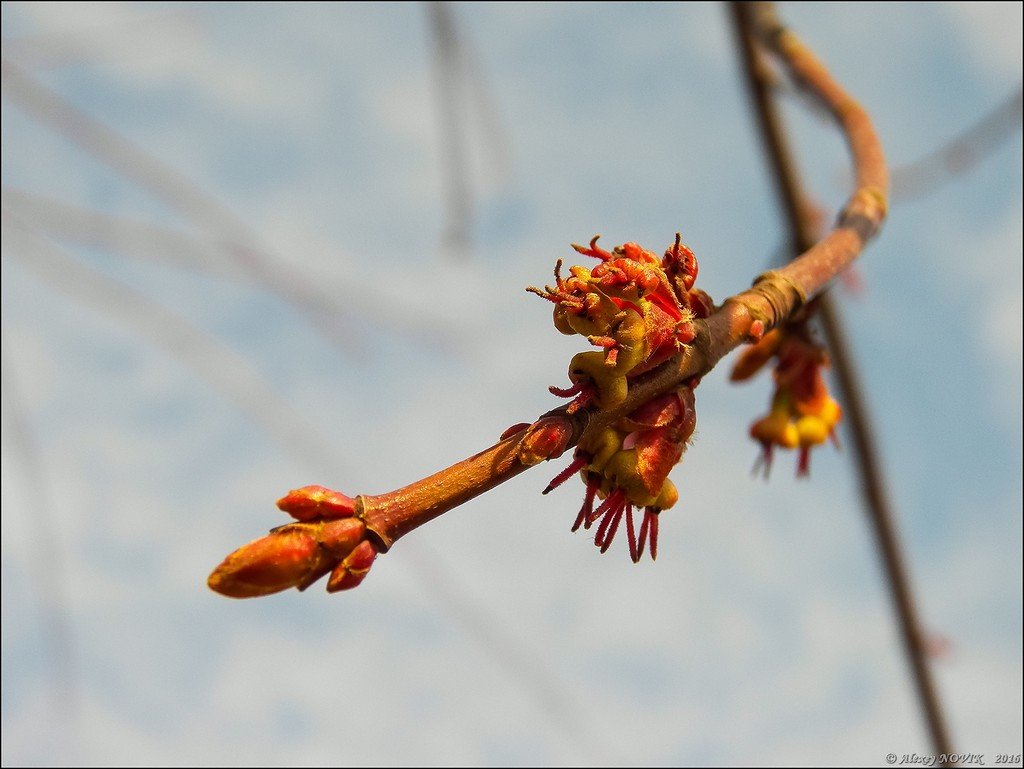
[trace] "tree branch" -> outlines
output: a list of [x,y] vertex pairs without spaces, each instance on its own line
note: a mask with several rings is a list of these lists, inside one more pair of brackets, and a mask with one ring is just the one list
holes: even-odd
[[[669,331],[673,344],[660,349],[681,351],[653,370],[634,376],[610,398],[594,398],[591,390],[564,407],[545,413],[536,422],[509,427],[494,446],[426,478],[386,494],[351,496],[322,486],[306,486],[287,493],[276,505],[297,520],[232,552],[211,574],[207,584],[219,593],[236,598],[258,597],[292,587],[302,590],[330,572],[328,592],[353,588],[363,581],[377,554],[385,551],[408,532],[543,461],[556,458],[573,445],[601,446],[625,417],[635,417],[642,407],[657,406],[659,397],[673,391],[676,415],[650,427],[657,430],[645,458],[620,451],[622,462],[646,463],[652,478],[669,459],[665,472],[677,461],[687,437],[682,392],[690,389],[731,350],[784,322],[853,261],[880,226],[886,211],[887,175],[883,155],[867,114],[836,82],[810,51],[775,19],[769,6],[757,6],[755,29],[795,79],[825,104],[840,125],[851,151],[857,185],[832,232],[786,266],[756,278],[753,287],[730,298],[716,311],[708,298],[691,285],[696,275],[695,258],[687,268],[678,239],[660,264],[671,265],[676,284],[660,297],[677,315],[647,307],[641,323],[662,334],[658,312],[674,320]],[[662,494],[670,507],[676,490],[665,477],[651,486],[635,472],[644,491],[630,498],[622,487],[607,495],[596,511],[587,509],[599,487],[589,484],[580,521],[588,525],[605,512],[594,542],[605,550],[624,511],[633,560],[637,560],[648,532],[654,558]],[[612,253],[595,248],[596,236],[589,247],[573,246],[578,252],[602,259],[604,269],[600,282],[628,280],[626,268],[648,282],[658,277],[642,265],[658,258],[633,242]],[[556,303],[571,305],[576,287],[557,295],[531,289]],[[632,529],[632,504],[643,506],[645,518],[638,537]],[[616,327],[624,341],[637,332]],[[648,341],[628,342],[634,352]],[[588,270],[582,270],[570,279],[579,282]],[[669,282],[664,267],[659,267],[661,281]],[[592,343],[605,338],[585,332]],[[642,369],[634,362],[625,370]],[[564,285],[556,266],[556,281]]]
[[[853,443],[855,464],[861,481],[864,504],[872,524],[916,688],[936,755],[949,756],[952,751],[938,695],[928,669],[925,642],[902,554],[878,452],[855,364],[850,354],[841,320],[830,295],[825,293],[817,301],[817,311],[831,356]],[[759,70],[754,42],[749,33],[754,22],[750,5],[732,1],[731,6],[749,88],[772,171],[771,175],[781,202],[793,251],[805,249],[814,241],[814,229],[780,118],[771,97],[769,85]]]
[[[447,511],[483,493],[545,459],[553,459],[578,442],[585,432],[600,430],[655,397],[709,372],[724,355],[748,339],[753,322],[762,321],[766,330],[780,324],[851,264],[879,229],[886,213],[888,175],[881,146],[866,111],[837,83],[820,60],[790,31],[779,23],[768,4],[752,6],[753,30],[789,71],[792,77],[820,100],[838,122],[851,151],[856,187],[832,231],[786,266],[758,277],[752,288],[731,297],[705,321],[696,320],[697,338],[678,355],[648,374],[631,381],[626,400],[615,409],[569,413],[564,407],[545,414],[528,429],[505,437],[494,446],[422,480],[386,494],[356,497],[356,512],[383,551],[389,548],[399,537]],[[538,455],[535,444],[548,439],[554,446],[545,456]]]
[[893,169],[893,197],[901,202],[922,197],[938,189],[945,183],[967,172],[984,160],[1021,127],[1024,92],[1019,86],[1016,91],[985,115],[948,142],[917,159]]

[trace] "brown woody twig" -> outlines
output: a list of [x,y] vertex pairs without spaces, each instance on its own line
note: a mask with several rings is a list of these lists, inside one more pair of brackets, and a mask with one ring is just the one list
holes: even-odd
[[[928,668],[924,634],[921,629],[896,529],[878,452],[854,363],[851,357],[840,318],[829,293],[823,293],[816,301],[816,309],[830,354],[852,439],[856,467],[861,480],[865,506],[872,524],[918,695],[931,737],[935,754],[941,756],[953,755],[939,699]],[[762,75],[751,33],[755,13],[749,3],[731,2],[731,7],[749,89],[772,171],[771,175],[787,222],[790,240],[795,252],[809,248],[814,242],[814,225],[801,190],[796,166],[792,161],[784,129],[772,98],[770,85]]]
[[262,596],[292,586],[303,589],[331,571],[327,587],[330,592],[354,587],[362,581],[377,553],[386,551],[404,534],[545,460],[553,459],[661,395],[684,385],[691,386],[732,349],[784,322],[850,264],[880,227],[886,213],[887,173],[881,148],[865,111],[834,81],[826,69],[793,34],[781,26],[765,8],[758,13],[757,32],[795,78],[816,95],[836,118],[850,146],[857,185],[832,232],[784,267],[757,277],[753,287],[730,298],[704,320],[693,320],[691,343],[659,367],[630,381],[624,400],[613,408],[571,410],[568,406],[548,412],[532,424],[510,428],[494,446],[412,484],[385,494],[352,497],[317,485],[291,491],[277,505],[298,520],[233,552],[211,575],[207,583],[216,591],[237,598]]
[[[506,437],[488,449],[415,483],[385,494],[357,497],[355,509],[382,550],[387,550],[400,536],[509,479],[542,460],[554,458],[578,442],[585,431],[601,429],[660,394],[708,373],[724,355],[748,339],[752,323],[760,320],[767,330],[781,323],[854,261],[870,238],[876,234],[886,214],[888,179],[883,153],[867,113],[832,77],[826,68],[798,38],[775,19],[769,8],[759,7],[754,29],[768,48],[777,55],[793,77],[819,98],[838,122],[850,147],[857,186],[832,231],[786,266],[758,277],[753,287],[730,298],[705,321],[697,321],[697,338],[682,353],[631,384],[626,400],[615,409],[569,413],[562,407],[542,416],[529,430]],[[547,455],[539,457],[528,443],[544,431],[559,433],[564,439]]]

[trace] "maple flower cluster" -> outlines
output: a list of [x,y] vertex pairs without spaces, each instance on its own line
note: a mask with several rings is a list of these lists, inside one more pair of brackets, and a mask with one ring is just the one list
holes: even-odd
[[[694,318],[706,318],[715,308],[706,293],[694,287],[698,269],[697,259],[678,237],[661,258],[635,243],[626,243],[610,252],[598,247],[596,236],[588,247],[572,244],[578,253],[601,260],[593,269],[572,265],[567,278],[561,275],[562,260],[555,264],[555,285],[530,291],[554,303],[554,324],[561,333],[584,335],[598,350],[578,353],[571,360],[568,373],[570,388],[549,388],[553,394],[572,399],[567,408],[570,414],[583,408],[614,409],[626,399],[631,381],[672,357],[695,338]],[[585,486],[584,501],[571,530],[588,529],[599,520],[594,543],[605,553],[625,518],[631,560],[638,562],[649,542],[652,559],[657,556],[658,514],[676,503],[679,494],[667,475],[680,460],[696,424],[693,389],[688,386],[652,399],[606,428],[581,436],[572,463],[547,486],[545,494],[579,471]],[[643,518],[637,531],[633,516],[634,508],[643,508]]]
[[793,323],[770,331],[740,356],[731,374],[732,381],[743,381],[751,378],[771,360],[775,360],[774,374],[775,388],[769,413],[751,425],[750,435],[763,446],[758,462],[767,477],[772,463],[774,448],[799,449],[797,476],[809,474],[810,449],[830,439],[838,446],[835,429],[841,418],[841,407],[831,396],[822,373],[829,362],[827,353],[821,345],[812,339],[805,323]]

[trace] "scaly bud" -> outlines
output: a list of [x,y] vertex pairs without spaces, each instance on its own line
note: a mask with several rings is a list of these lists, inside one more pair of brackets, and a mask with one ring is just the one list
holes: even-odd
[[303,590],[333,570],[328,587],[329,592],[356,586],[365,576],[377,552],[367,538],[366,526],[360,518],[324,518],[281,526],[230,554],[209,576],[208,587],[228,597],[245,598],[267,595],[293,587]]
[[539,420],[527,429],[519,445],[518,452],[519,462],[530,467],[542,461],[559,457],[565,450],[572,435],[572,424],[566,419],[562,417],[550,417]]
[[314,531],[307,524],[291,524],[274,530],[268,535],[247,544],[230,554],[213,572],[208,579],[208,586],[216,592],[235,598],[246,598],[267,595],[300,585],[312,574],[320,571],[334,559],[319,546]]
[[357,587],[363,580],[368,572],[376,556],[377,552],[371,542],[363,540],[333,571],[327,585],[327,591],[332,593]]
[[316,519],[343,518],[352,516],[355,512],[355,500],[340,492],[319,485],[310,485],[291,491],[277,502],[278,508],[300,521],[308,521]]

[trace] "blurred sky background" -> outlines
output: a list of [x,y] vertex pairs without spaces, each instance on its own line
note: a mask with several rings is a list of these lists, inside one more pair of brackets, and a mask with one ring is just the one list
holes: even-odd
[[[2,758],[4,765],[883,764],[885,753],[930,752],[847,451],[816,450],[809,482],[794,480],[795,456],[780,455],[768,484],[749,473],[757,453],[746,427],[768,407],[770,378],[732,387],[723,368],[699,387],[697,439],[674,475],[681,502],[662,517],[659,561],[632,565],[623,540],[601,557],[588,536],[568,532],[583,493],[576,481],[543,498],[539,492],[564,462],[538,467],[401,540],[357,590],[329,597],[319,585],[258,600],[232,601],[209,592],[204,579],[228,551],[286,521],[273,502],[290,488],[317,482],[355,494],[389,491],[492,444],[506,427],[555,407],[569,357],[586,345],[553,330],[549,306],[522,289],[549,280],[554,261],[599,232],[608,247],[632,239],[660,252],[679,229],[701,262],[699,285],[719,300],[744,288],[779,255],[782,230],[723,5],[458,4],[452,11],[468,67],[453,88],[473,204],[464,248],[445,223],[450,144],[441,141],[438,58],[423,4],[3,4],[3,151]],[[897,189],[886,226],[858,267],[863,292],[838,291],[868,391],[955,748],[994,756],[1022,751],[1021,298],[1021,139],[1017,123],[966,170],[913,198]],[[796,4],[779,10],[872,115],[894,169],[943,146],[1021,90],[1021,4]],[[782,97],[808,190],[831,217],[848,192],[848,162],[837,132],[796,93]]]

